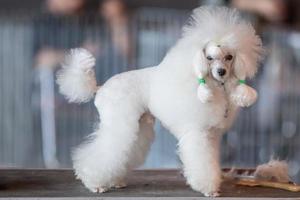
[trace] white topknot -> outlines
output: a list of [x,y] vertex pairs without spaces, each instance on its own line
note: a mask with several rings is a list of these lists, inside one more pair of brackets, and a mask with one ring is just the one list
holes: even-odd
[[200,34],[204,36],[211,36],[215,37],[217,36],[221,37],[227,33],[225,32],[231,32],[234,27],[238,24],[242,24],[244,20],[240,16],[239,12],[235,9],[232,9],[225,7],[203,6],[195,9],[193,11],[189,21],[183,29],[183,34],[186,36],[190,34],[196,34],[194,33]]

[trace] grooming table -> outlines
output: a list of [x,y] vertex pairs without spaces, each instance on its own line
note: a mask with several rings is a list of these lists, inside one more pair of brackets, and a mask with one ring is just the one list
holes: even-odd
[[[122,189],[115,189],[103,194],[95,194],[88,191],[79,180],[76,180],[72,170],[56,170],[6,169],[0,170],[0,198],[15,199],[52,199],[50,200],[58,199],[62,200],[64,199],[91,200],[96,199],[103,200],[107,199],[112,200],[116,199],[121,200],[133,200],[137,199],[141,200],[150,199],[168,199],[177,200],[200,199],[205,198],[199,193],[192,191],[185,183],[184,176],[177,170],[136,170],[130,175],[127,182],[128,186]],[[290,192],[282,190],[269,188],[256,187],[236,186],[231,181],[222,183],[221,196],[217,199],[247,199],[250,197],[260,199],[265,198],[296,199],[300,199],[300,193]]]

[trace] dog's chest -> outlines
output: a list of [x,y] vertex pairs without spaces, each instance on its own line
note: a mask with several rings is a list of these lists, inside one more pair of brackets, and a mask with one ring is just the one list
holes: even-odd
[[212,112],[215,113],[215,118],[218,119],[214,127],[220,129],[228,129],[232,124],[235,118],[237,111],[237,107],[231,103],[230,98],[230,92],[225,86],[221,85],[222,86],[218,86],[215,90],[216,101],[214,103]]
[[196,127],[200,129],[207,129],[212,128],[223,129],[229,127],[232,122],[236,112],[236,108],[229,102],[229,91],[224,91],[223,87],[210,85],[213,92],[213,97],[212,101],[205,103],[201,103],[197,97],[197,89],[198,85],[194,83],[194,81],[177,82],[172,79],[164,79],[165,82],[158,81],[154,81],[151,89],[151,93],[148,106],[151,113],[162,122],[165,126],[170,128],[177,127],[180,129],[183,127]]

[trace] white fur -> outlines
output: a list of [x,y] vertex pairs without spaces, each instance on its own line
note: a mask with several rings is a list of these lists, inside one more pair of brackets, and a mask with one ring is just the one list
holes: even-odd
[[[208,72],[208,65],[205,58],[204,54],[202,50],[199,50],[195,55],[193,59],[193,63],[194,71],[198,79],[207,77]],[[212,96],[212,93],[208,86],[205,84],[200,84],[198,87],[197,91],[197,95],[199,99],[202,103],[205,103],[211,100]],[[206,67],[203,67],[204,66]]]
[[254,104],[257,99],[257,92],[252,88],[244,84],[240,84],[240,85],[236,87],[235,91],[231,94],[231,100],[237,105],[243,107],[247,107],[253,104]]
[[[241,19],[236,11],[221,7],[199,7],[193,12],[192,19],[189,25],[185,26],[183,36],[169,52],[158,66],[118,74],[107,81],[96,93],[95,102],[101,121],[99,127],[86,142],[76,149],[73,155],[74,167],[77,177],[82,180],[86,187],[95,192],[104,191],[122,182],[129,170],[135,167],[143,162],[153,138],[153,123],[150,114],[159,119],[162,123],[178,140],[179,154],[183,164],[184,174],[189,185],[195,190],[210,196],[217,196],[221,180],[219,157],[219,142],[222,135],[233,123],[238,109],[237,105],[230,101],[231,93],[235,90],[239,76],[253,76],[256,71],[258,61],[262,52],[261,42],[251,25]],[[72,69],[63,71],[59,76],[61,91],[71,100],[80,101],[89,99],[95,87],[95,80],[86,81],[87,73],[79,67],[79,77],[75,85],[67,82],[74,75]],[[221,45],[213,62],[207,62],[204,54],[208,54],[209,50],[205,51],[208,43],[212,45]],[[228,74],[223,77],[218,77],[214,70],[219,67],[226,67]],[[199,88],[198,80],[199,76],[205,78],[206,82],[205,86],[207,90]],[[223,60],[223,55],[233,52],[234,60],[228,62]],[[202,102],[197,98],[197,91],[207,97],[213,97]],[[77,84],[81,88],[83,82],[88,92],[84,93],[82,89],[76,90]],[[141,118],[146,112],[149,120]],[[78,64],[84,63],[85,59],[79,59]],[[82,50],[75,50],[80,56]],[[237,62],[244,64],[236,66]]]
[[209,102],[212,98],[213,96],[211,91],[206,84],[200,84],[198,87],[197,91],[197,95],[200,101],[200,102],[205,103]]
[[70,53],[66,58],[66,62],[62,65],[62,69],[58,72],[57,77],[57,82],[59,86],[59,91],[71,102],[81,103],[82,102],[87,102],[93,97],[95,92],[97,88],[93,68],[95,64],[95,59],[87,50],[83,49],[72,49]]
[[275,160],[271,159],[269,162],[258,166],[255,171],[254,174],[255,178],[257,179],[270,181],[274,181],[287,183],[291,180],[290,179],[288,171],[288,165],[286,161]]

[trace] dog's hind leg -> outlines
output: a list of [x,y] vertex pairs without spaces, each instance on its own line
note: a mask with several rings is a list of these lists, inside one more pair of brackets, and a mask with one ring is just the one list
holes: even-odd
[[[133,145],[133,147],[129,156],[128,164],[129,164],[128,170],[130,170],[136,168],[140,166],[144,163],[151,146],[152,143],[154,139],[154,124],[155,120],[153,116],[149,113],[144,113],[141,117],[139,121],[139,129],[137,137],[137,139]],[[121,188],[126,187],[126,184],[125,177],[121,177],[123,178],[118,179],[113,186],[113,187],[117,188]]]
[[107,110],[103,109],[101,114],[102,118],[99,129],[94,133],[91,136],[90,140],[76,149],[73,155],[73,164],[77,178],[81,179],[85,186],[93,192],[104,192],[112,187],[120,186],[120,182],[126,175],[132,164],[129,163],[134,145],[138,138],[140,113],[139,115],[136,111],[136,116],[131,116],[125,115],[119,112],[117,107],[111,107]]
[[154,139],[154,124],[155,120],[153,116],[149,113],[144,113],[146,114],[143,114],[139,121],[139,129],[138,138],[136,142],[133,147],[133,151],[130,158],[130,163],[132,168],[135,168],[140,166],[144,163],[151,146],[152,143]]

